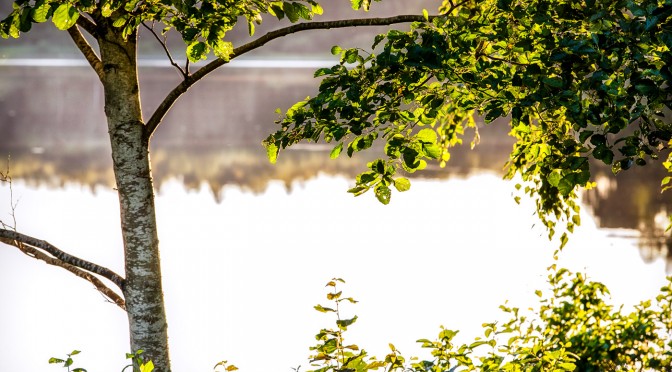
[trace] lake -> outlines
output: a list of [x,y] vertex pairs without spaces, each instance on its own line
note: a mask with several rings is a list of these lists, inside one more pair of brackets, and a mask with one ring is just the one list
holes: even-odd
[[[345,278],[344,293],[361,301],[344,309],[345,315],[359,315],[348,339],[382,358],[390,342],[407,355],[424,355],[414,340],[435,337],[440,325],[461,331],[458,340],[466,341],[481,334],[480,325],[500,318],[498,306],[504,302],[524,308],[534,305],[536,289],[545,289],[546,272],[559,241],[548,241],[534,214],[533,203],[523,197],[520,206],[514,202],[515,182],[500,179],[511,144],[505,123],[479,129],[482,140],[477,149],[458,148],[446,169],[432,168],[413,180],[410,192],[393,194],[391,205],[381,206],[371,194],[355,198],[346,191],[376,153],[357,154],[353,159],[329,160],[330,146],[302,146],[282,154],[277,165],[270,165],[259,142],[274,129],[275,107],[285,108],[316,90],[311,68],[256,68],[225,68],[193,88],[172,110],[151,144],[172,360],[175,371],[208,371],[223,358],[245,371],[289,371],[293,367],[307,368],[308,349],[319,329],[332,326],[335,320],[312,309],[318,303],[326,304],[324,284],[333,277]],[[120,228],[100,88],[87,67],[0,66],[0,159],[8,158],[14,184],[0,186],[0,220],[11,222],[11,203],[16,203],[15,215],[18,231],[46,240],[65,251],[123,273]],[[2,300],[0,350],[4,370],[44,371],[61,369],[47,364],[49,357],[80,349],[75,365],[94,371],[122,370],[128,345],[125,314],[98,294],[92,286],[61,269],[44,265],[8,246],[0,246],[0,296]],[[654,296],[672,267],[666,216],[672,209],[672,194],[660,194],[659,185],[664,172],[658,163],[614,176],[606,169],[594,168],[598,189],[582,194],[582,222],[560,255],[560,264],[607,284],[614,302],[630,306]],[[142,71],[143,103],[148,115],[179,77],[172,70],[148,68]]]

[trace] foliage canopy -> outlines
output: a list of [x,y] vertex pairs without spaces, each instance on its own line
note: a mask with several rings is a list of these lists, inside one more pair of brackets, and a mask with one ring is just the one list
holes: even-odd
[[[310,20],[316,15],[322,14],[323,8],[314,0],[277,1],[257,0],[190,0],[186,1],[164,0],[75,0],[71,1],[55,0],[18,0],[13,3],[13,11],[0,24],[0,36],[18,38],[21,32],[29,32],[33,23],[41,23],[50,20],[59,30],[66,30],[75,25],[82,14],[89,14],[98,25],[102,19],[108,20],[114,28],[121,30],[124,37],[131,35],[145,22],[159,22],[163,27],[163,33],[173,30],[178,31],[186,45],[186,55],[192,63],[205,59],[211,51],[216,57],[228,61],[233,51],[232,43],[224,40],[227,33],[242,19],[246,21],[250,35],[254,34],[255,26],[262,23],[262,15],[268,14],[279,19],[287,19],[293,23],[303,20]],[[352,6],[356,9],[368,9],[370,1],[352,0]]]
[[451,147],[463,143],[465,128],[475,128],[474,146],[479,140],[473,115],[482,115],[487,124],[500,117],[510,118],[511,134],[516,140],[508,165],[508,179],[518,175],[527,183],[523,191],[535,199],[538,214],[553,236],[557,222],[563,219],[569,232],[580,223],[575,199],[578,188],[591,188],[589,159],[596,159],[610,165],[614,173],[658,159],[672,137],[670,111],[672,96],[672,0],[640,0],[530,1],[496,0],[443,2],[439,16],[412,24],[408,32],[392,30],[375,38],[372,54],[356,48],[333,47],[332,53],[340,56],[340,64],[316,71],[314,76],[322,78],[318,94],[291,107],[279,122],[281,129],[264,140],[270,160],[275,161],[279,150],[303,140],[336,143],[331,156],[336,157],[345,149],[348,156],[371,147],[376,140],[382,140],[384,156],[369,164],[369,170],[360,174],[350,192],[358,195],[372,189],[382,203],[389,203],[392,187],[405,192],[410,186],[407,178],[395,176],[399,170],[410,173],[423,169],[432,161],[444,166],[449,159]]

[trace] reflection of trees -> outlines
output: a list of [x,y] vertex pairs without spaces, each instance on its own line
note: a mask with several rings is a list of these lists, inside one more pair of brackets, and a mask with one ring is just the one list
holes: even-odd
[[611,173],[610,169],[597,165],[593,166],[598,186],[596,190],[592,190],[584,193],[584,201],[593,211],[599,226],[605,228],[622,228],[638,230],[640,234],[638,241],[642,258],[647,262],[664,257],[667,261],[668,271],[672,270],[672,239],[665,231],[669,223],[667,216],[672,212],[672,196],[670,192],[661,193],[660,184],[662,178],[666,176],[666,171],[660,164],[652,163],[645,167],[638,167],[622,172],[615,176]]
[[[224,186],[235,186],[257,193],[263,192],[271,181],[281,181],[290,189],[293,183],[311,179],[319,174],[338,175],[351,178],[366,169],[366,164],[377,156],[380,149],[355,154],[352,159],[344,155],[338,159],[331,160],[328,154],[332,146],[314,145],[284,152],[275,165],[269,163],[262,147],[196,146],[159,146],[152,150],[153,173],[156,187],[160,190],[162,184],[171,179],[180,179],[188,190],[200,189],[206,183],[218,200]],[[53,151],[48,148],[36,152],[30,149],[18,149],[8,150],[11,154],[11,170],[14,177],[33,185],[46,185],[52,187],[59,187],[67,183],[75,183],[94,188],[98,186],[110,187],[114,185],[109,151],[101,147],[91,147],[87,149],[60,149]],[[419,172],[417,176],[429,178],[447,178],[452,176],[467,175],[480,169],[500,170],[505,161],[501,159],[508,153],[509,145],[502,145],[495,151],[471,151],[465,147],[455,149],[453,158],[446,168],[430,168],[423,172]]]
[[[366,164],[379,154],[380,149],[357,154],[351,159],[344,155],[336,160],[329,159],[330,146],[316,145],[283,152],[276,165],[269,164],[262,147],[234,147],[223,145],[196,146],[156,145],[152,151],[155,183],[158,191],[166,181],[179,179],[187,190],[197,190],[207,186],[216,200],[220,202],[225,186],[234,186],[256,193],[262,193],[272,181],[282,181],[290,190],[293,184],[313,178],[319,174],[338,175],[351,179],[366,168]],[[608,169],[596,165],[594,174],[599,188],[584,193],[584,202],[592,211],[600,227],[638,230],[640,234],[638,241],[643,259],[648,262],[664,256],[672,266],[672,239],[665,232],[668,222],[667,215],[672,212],[672,193],[660,193],[659,183],[666,173],[657,163],[647,167],[628,170],[614,177]],[[109,150],[103,147],[80,149],[64,147],[52,152],[48,147],[41,154],[29,149],[11,149],[11,170],[14,177],[33,185],[61,186],[67,183],[76,183],[94,189],[98,186],[109,187],[114,186]],[[445,169],[430,167],[411,176],[441,179],[465,176],[483,170],[500,172],[510,150],[510,142],[491,140],[497,129],[486,128],[481,130],[485,142],[472,151],[467,145],[453,149],[453,156]]]

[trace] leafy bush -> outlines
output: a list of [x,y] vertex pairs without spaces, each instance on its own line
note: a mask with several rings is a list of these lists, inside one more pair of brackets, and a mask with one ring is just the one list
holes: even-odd
[[453,339],[458,332],[442,328],[436,340],[422,339],[417,341],[430,351],[433,359],[420,361],[416,358],[406,358],[390,343],[391,352],[381,360],[368,355],[365,350],[345,342],[344,334],[358,318],[342,319],[340,305],[343,301],[357,303],[353,298],[343,296],[336,286],[344,280],[335,278],[326,285],[333,290],[327,294],[330,306],[316,305],[315,310],[336,315],[336,328],[321,330],[316,336],[317,344],[312,347],[311,366],[317,368],[310,372],[359,372],[373,370],[428,372],[434,371],[597,371],[672,370],[672,277],[668,277],[668,284],[661,289],[653,304],[651,300],[641,302],[628,314],[606,302],[609,292],[603,284],[588,280],[585,275],[570,272],[552,265],[549,270],[550,293],[536,292],[540,299],[539,305],[530,316],[522,315],[519,308],[499,306],[511,319],[502,324],[483,323],[484,337],[475,339],[472,343],[459,345],[453,344]]

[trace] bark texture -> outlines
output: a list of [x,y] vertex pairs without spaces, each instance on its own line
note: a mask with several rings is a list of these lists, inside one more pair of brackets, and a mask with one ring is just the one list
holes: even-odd
[[149,155],[149,140],[145,133],[140,101],[136,57],[136,35],[130,35],[125,41],[119,33],[120,29],[105,27],[106,33],[98,35],[103,71],[103,83],[105,95],[105,107],[111,144],[114,171],[120,204],[121,220],[125,257],[125,284],[123,289],[129,321],[131,347],[133,352],[141,349],[145,351],[145,356],[153,361],[156,372],[169,372],[170,368],[167,334],[167,326],[162,287],[158,238],[155,214],[154,194]]

